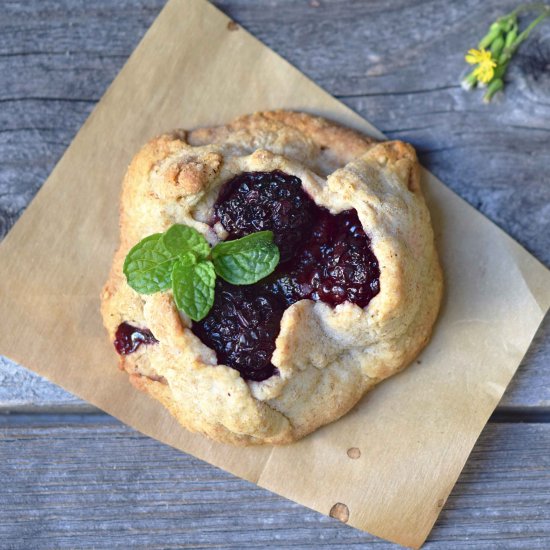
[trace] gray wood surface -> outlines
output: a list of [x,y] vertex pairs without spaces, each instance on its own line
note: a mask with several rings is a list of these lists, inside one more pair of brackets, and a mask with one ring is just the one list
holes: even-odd
[[[65,417],[61,425],[58,418],[43,418],[40,422],[26,417],[0,421],[0,477],[2,483],[0,525],[0,542],[6,548],[183,548],[344,548],[349,547],[398,548],[390,544],[295,504],[139,434],[113,420],[91,415],[86,418]],[[491,424],[485,430],[425,547],[429,549],[504,548],[545,549],[549,547],[550,501],[550,424]]]
[[[518,240],[548,266],[550,260],[550,24],[542,25],[519,53],[510,70],[505,94],[487,107],[478,93],[464,93],[459,86],[464,52],[475,43],[491,20],[516,6],[518,1],[382,0],[219,0],[214,3],[280,54],[391,137],[409,141],[418,149],[423,163],[455,191]],[[0,411],[34,412],[0,416],[0,546],[10,548],[129,547],[305,547],[390,546],[275,496],[137,434],[102,415],[89,414],[94,409],[6,359],[0,358]],[[17,220],[161,8],[164,0],[34,0],[16,2],[3,0],[0,6],[0,239]],[[431,537],[432,548],[550,548],[550,462],[550,375],[550,319],[547,318],[494,418],[480,440]],[[542,424],[517,424],[525,418]]]
[[[550,70],[550,24],[540,27],[514,61],[505,94],[489,106],[482,104],[479,93],[464,93],[458,84],[465,67],[463,56],[493,17],[515,6],[515,1],[479,3],[473,0],[458,3],[442,0],[428,2],[331,0],[316,2],[285,0],[256,1],[224,0],[215,3],[288,60],[392,137],[408,140],[418,148],[423,163],[453,189],[507,231],[544,262],[550,266]],[[160,9],[164,1],[34,1],[5,3],[0,20],[0,234],[5,234],[30,201]],[[550,324],[548,320],[502,403],[512,407],[550,407],[550,370],[546,368],[550,354]],[[0,377],[7,382],[0,387],[0,406],[16,408],[88,407],[23,370],[13,379],[14,364],[0,360]]]

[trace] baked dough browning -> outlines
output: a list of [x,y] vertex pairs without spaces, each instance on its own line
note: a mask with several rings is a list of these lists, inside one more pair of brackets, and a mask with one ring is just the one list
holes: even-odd
[[[138,346],[134,352],[119,357],[121,368],[127,371],[133,384],[161,402],[186,428],[232,444],[280,444],[292,442],[345,414],[373,385],[405,368],[427,343],[437,314],[442,292],[442,280],[430,219],[421,191],[417,159],[413,147],[401,142],[375,142],[367,137],[320,118],[301,113],[277,111],[243,116],[225,126],[170,133],[151,140],[132,160],[123,183],[120,221],[121,241],[102,295],[102,314],[111,342],[122,322],[151,331],[158,343]],[[191,321],[176,309],[170,292],[142,296],[129,287],[122,273],[123,260],[131,247],[145,236],[167,230],[174,222],[189,225],[201,232],[212,245],[225,237],[219,224],[211,226],[213,207],[224,183],[244,172],[269,172],[277,170],[300,179],[310,198],[334,214],[355,208],[380,268],[380,291],[364,309],[348,302],[333,307],[320,301],[302,300],[285,309],[272,360],[279,374],[261,382],[245,381],[235,369],[217,363],[216,353],[191,332]]]

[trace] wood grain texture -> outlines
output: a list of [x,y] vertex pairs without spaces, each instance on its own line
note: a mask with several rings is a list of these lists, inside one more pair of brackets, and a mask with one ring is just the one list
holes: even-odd
[[53,383],[5,358],[0,355],[0,411],[37,412],[78,412],[82,413],[96,411],[94,407],[72,395]]
[[[28,418],[0,417],[0,477],[2,484],[0,495],[0,539],[5,548],[211,548],[378,548],[398,548],[295,504],[139,434],[107,417],[93,415],[83,419],[76,417],[54,418],[28,424]],[[490,424],[484,432],[426,544],[426,549],[515,548],[543,549],[550,546],[550,424]]]
[[[219,0],[214,3],[280,54],[391,137],[410,141],[420,151],[422,162],[454,190],[517,239],[545,263],[550,266],[550,25],[541,26],[514,61],[504,97],[485,107],[478,93],[464,93],[457,84],[465,69],[462,53],[476,42],[490,20],[517,5],[517,0],[464,1],[348,0]],[[389,548],[393,546],[274,495],[140,435],[103,416],[57,417],[0,415],[0,540],[5,548],[104,548],[123,547],[264,548]],[[19,2],[3,1],[0,31],[0,238],[4,236],[26,207],[161,8],[165,0],[34,0]],[[427,548],[550,548],[550,424],[493,423],[489,424],[473,453],[430,538]],[[495,419],[517,420],[516,408],[534,410],[533,417],[544,420],[550,403],[550,321],[548,317],[502,402],[504,407]],[[89,406],[13,363],[0,357],[0,410],[91,411]]]
[[[485,2],[436,0],[429,2],[337,0],[315,2],[287,0],[252,2],[245,0],[221,0],[214,3],[326,89],[366,117],[389,136],[410,141],[420,151],[422,162],[448,185],[522,243],[542,261],[550,266],[550,101],[550,25],[542,25],[522,49],[512,66],[505,95],[489,106],[482,105],[479,93],[464,93],[457,82],[465,69],[462,53],[475,42],[491,19],[516,5],[515,0]],[[164,1],[113,0],[5,2],[0,23],[0,202],[0,237],[5,235],[46,178],[77,131],[163,5]],[[546,321],[502,403],[510,407],[550,407],[550,320]],[[0,363],[0,407],[15,408],[87,406],[4,359]]]

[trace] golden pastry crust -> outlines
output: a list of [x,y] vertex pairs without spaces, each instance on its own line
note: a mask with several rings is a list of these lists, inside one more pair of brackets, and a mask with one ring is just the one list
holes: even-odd
[[[242,116],[226,126],[174,132],[151,140],[133,159],[124,178],[120,213],[121,243],[102,294],[102,316],[111,341],[121,322],[149,328],[160,343],[141,347],[132,354],[120,357],[120,367],[128,372],[134,385],[160,401],[187,428],[223,442],[238,444],[283,444],[295,441],[348,412],[375,384],[405,368],[427,343],[438,311],[442,292],[442,278],[429,216],[420,187],[418,164],[413,147],[401,142],[375,142],[366,136],[317,117],[285,110]],[[217,364],[216,354],[190,331],[191,321],[176,309],[170,291],[144,296],[129,287],[121,270],[128,249],[144,237],[167,229],[176,222],[196,227],[213,245],[223,237],[223,229],[208,225],[214,203],[223,183],[241,172],[279,170],[298,177],[313,200],[333,213],[355,208],[380,266],[380,291],[365,308],[346,302],[334,308],[324,303],[302,300],[285,310],[272,359],[280,374],[261,382],[246,382],[235,369]]]

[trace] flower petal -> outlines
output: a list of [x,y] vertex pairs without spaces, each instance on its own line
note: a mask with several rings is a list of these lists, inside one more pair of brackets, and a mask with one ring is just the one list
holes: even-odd
[[492,79],[494,75],[494,71],[493,64],[489,62],[485,62],[480,64],[474,69],[474,73],[473,73],[480,82],[487,83]]
[[490,60],[491,58],[491,52],[484,49],[481,49],[480,52],[480,62],[484,62]]
[[465,57],[466,62],[473,65],[479,63],[482,59],[482,53],[478,50],[474,49],[470,49]]

